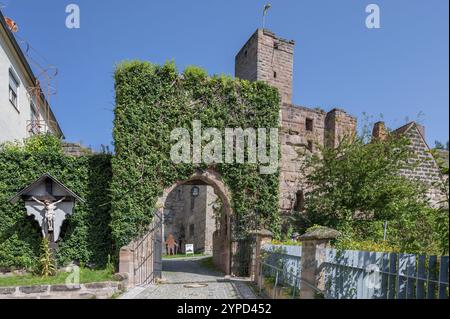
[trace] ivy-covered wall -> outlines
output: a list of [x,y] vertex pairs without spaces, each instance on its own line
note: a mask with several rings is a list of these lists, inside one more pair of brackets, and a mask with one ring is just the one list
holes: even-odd
[[106,154],[86,156],[76,158],[65,156],[62,151],[60,141],[51,136],[40,136],[28,140],[24,146],[11,145],[3,146],[0,150],[0,269],[23,268],[32,269],[36,266],[42,236],[37,222],[31,217],[27,217],[26,210],[22,201],[13,206],[9,201],[11,197],[43,174],[49,173],[66,185],[86,201],[83,203],[77,203],[73,215],[64,222],[57,256],[60,266],[72,261],[76,261],[101,267],[107,263],[108,255],[112,255],[113,247],[111,238],[110,221],[110,199],[109,186],[111,179],[111,156]]
[[8,201],[16,193],[45,173],[49,173],[65,184],[87,202],[77,204],[73,214],[64,222],[57,254],[59,266],[74,261],[101,267],[107,263],[109,254],[114,256],[118,249],[132,241],[151,222],[157,199],[166,188],[181,180],[186,180],[198,169],[213,169],[220,174],[231,193],[231,205],[235,215],[233,228],[235,236],[243,236],[256,226],[269,228],[277,235],[279,231],[278,200],[279,173],[268,175],[261,174],[258,164],[216,164],[211,166],[188,164],[174,164],[170,158],[170,151],[174,141],[170,141],[171,131],[176,128],[186,128],[192,135],[192,122],[200,119],[204,128],[217,128],[222,131],[226,128],[275,128],[279,126],[279,96],[277,90],[261,82],[250,83],[222,76],[208,77],[204,71],[194,67],[187,68],[183,74],[179,74],[173,64],[158,66],[143,62],[128,62],[120,65],[115,72],[116,88],[116,101],[114,135],[115,156],[101,154],[78,157],[70,157],[63,154],[60,141],[51,136],[40,136],[26,140],[24,147],[13,144],[0,146],[0,269],[23,268],[31,269],[36,266],[42,237],[37,222],[27,215],[23,202],[13,205]]
[[[279,96],[277,90],[261,82],[252,83],[222,76],[208,77],[204,71],[194,67],[188,68],[180,75],[172,62],[159,66],[144,62],[135,61],[120,64],[115,73],[116,104],[114,130],[114,143],[116,155],[112,160],[113,178],[111,186],[112,202],[112,234],[118,248],[127,244],[151,222],[157,199],[165,189],[178,181],[186,180],[198,169],[207,169],[206,165],[182,164],[174,164],[170,157],[170,151],[174,142],[170,140],[171,131],[176,128],[186,128],[192,134],[192,121],[200,120],[204,128],[217,128],[222,131],[226,128],[277,128],[279,124]],[[235,214],[234,235],[239,237],[255,227],[255,222],[279,234],[278,198],[279,174],[261,175],[257,164],[245,164],[217,164],[210,167],[218,172],[231,192],[232,208]]]

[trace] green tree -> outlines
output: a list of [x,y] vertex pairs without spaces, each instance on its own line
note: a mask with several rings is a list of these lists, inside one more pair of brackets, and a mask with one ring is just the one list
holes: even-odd
[[435,141],[435,147],[434,147],[435,149],[444,150],[449,150],[449,142],[448,140],[445,144],[439,141]]
[[429,207],[426,195],[426,188],[422,183],[408,179],[400,174],[400,170],[412,168],[412,165],[418,165],[419,161],[412,161],[414,155],[407,139],[397,135],[389,135],[385,140],[373,140],[368,143],[367,135],[343,140],[337,148],[322,148],[319,153],[308,157],[303,169],[310,190],[305,196],[305,212],[298,216],[298,225],[301,231],[316,224],[339,229],[343,235],[341,240],[354,241],[371,241],[382,244],[384,236],[384,223],[388,222],[387,245],[399,247],[401,251],[416,252],[437,252],[441,250],[438,236],[442,233],[437,224],[437,211]]

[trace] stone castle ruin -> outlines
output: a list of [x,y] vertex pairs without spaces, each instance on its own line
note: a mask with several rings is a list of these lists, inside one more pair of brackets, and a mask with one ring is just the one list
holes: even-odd
[[[293,90],[294,41],[280,38],[268,30],[258,29],[237,54],[235,60],[235,77],[251,81],[263,81],[279,90],[281,100],[280,111],[280,131],[279,135],[281,151],[279,203],[281,215],[285,216],[301,210],[306,192],[306,184],[300,168],[308,152],[316,152],[319,146],[336,147],[345,136],[352,136],[356,133],[357,119],[342,109],[334,108],[328,112],[315,108],[309,108],[293,104],[292,100]],[[211,253],[213,249],[213,238],[218,229],[213,207],[219,199],[210,185],[192,185],[180,185],[169,195],[165,206],[164,239],[171,233],[180,243],[194,243],[195,252]],[[433,185],[443,178],[439,166],[431,154],[430,149],[425,140],[425,128],[412,121],[392,132],[405,135],[411,140],[411,144],[420,159],[430,159],[413,170],[401,172],[406,176],[426,182],[429,186],[429,195],[434,203],[438,202],[443,194]],[[383,122],[379,122],[374,125],[373,134],[374,138],[383,138],[388,134]],[[192,192],[193,187],[197,187],[200,194],[194,197]]]
[[[301,176],[300,167],[304,158],[305,152],[315,152],[318,146],[336,147],[345,136],[351,136],[356,133],[357,119],[344,110],[336,108],[328,112],[296,105],[292,103],[294,53],[295,41],[287,40],[278,37],[269,30],[258,29],[250,38],[236,56],[235,67],[235,77],[252,81],[263,81],[277,88],[281,98],[280,112],[281,118],[280,143],[281,148],[280,181],[280,209],[282,214],[288,214],[301,209],[306,190],[303,176]],[[430,196],[433,202],[439,202],[441,194],[439,190],[432,185],[442,178],[439,166],[436,161],[430,153],[430,149],[425,140],[425,128],[417,123],[411,122],[394,131],[395,134],[404,134],[411,140],[411,144],[420,159],[430,159],[413,170],[401,173],[412,178],[417,178],[430,186]],[[386,130],[382,121],[375,124],[373,133],[374,137],[386,136]]]

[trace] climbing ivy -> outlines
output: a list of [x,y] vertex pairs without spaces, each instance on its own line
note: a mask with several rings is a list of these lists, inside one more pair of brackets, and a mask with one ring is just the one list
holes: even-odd
[[162,194],[163,190],[178,181],[186,180],[197,170],[213,169],[220,174],[231,193],[231,202],[234,215],[234,235],[238,237],[243,236],[256,227],[268,227],[277,235],[279,231],[278,200],[279,173],[268,175],[261,175],[257,164],[220,164],[212,165],[176,164],[171,161],[170,152],[174,142],[170,140],[171,132],[174,128],[185,128],[192,134],[192,121],[200,120],[203,128],[216,128],[222,131],[226,128],[277,128],[279,124],[279,96],[277,90],[261,82],[242,81],[223,76],[208,77],[206,72],[196,67],[188,67],[182,74],[178,73],[174,64],[170,63],[160,66],[144,62],[134,61],[122,63],[118,66],[115,73],[116,102],[114,128],[114,143],[116,155],[112,160],[113,178],[111,186],[112,202],[112,234],[118,248],[132,241],[151,222],[157,199]]
[[257,164],[218,164],[214,165],[174,164],[169,157],[173,141],[169,140],[173,128],[186,128],[192,135],[192,121],[200,120],[204,128],[213,127],[222,130],[226,128],[276,128],[279,124],[279,98],[277,90],[261,82],[238,81],[224,76],[208,77],[204,70],[190,66],[180,75],[172,63],[158,66],[142,62],[127,62],[118,66],[115,73],[116,89],[116,100],[114,138],[116,155],[100,154],[77,157],[64,156],[60,140],[48,135],[42,135],[26,140],[24,144],[8,143],[0,146],[0,269],[24,268],[32,269],[39,265],[39,246],[41,242],[41,232],[33,218],[27,217],[23,202],[12,205],[9,200],[14,194],[45,173],[50,173],[87,201],[76,205],[74,214],[64,223],[56,259],[60,266],[72,261],[101,266],[108,263],[108,257],[135,238],[151,222],[157,199],[165,188],[181,180],[186,180],[197,170],[213,169],[220,174],[231,193],[231,203],[234,214],[233,234],[238,239],[257,227],[267,227],[277,235],[279,231],[278,200],[279,173],[262,175]]
[[57,257],[59,266],[75,261],[96,266],[104,266],[108,260],[108,256],[113,250],[109,225],[110,221],[110,201],[109,184],[111,180],[111,156],[106,154],[91,155],[77,158],[65,156],[62,151],[61,142],[55,137],[48,135],[40,135],[27,140],[22,144],[7,143],[3,145],[0,149],[0,269],[25,268],[33,271],[39,265],[40,245],[42,238],[41,232],[37,223],[32,217],[27,217],[26,210],[22,201],[14,205],[8,200],[16,193],[45,173],[49,173],[65,184],[85,200],[85,203],[77,203],[73,214],[64,222]]

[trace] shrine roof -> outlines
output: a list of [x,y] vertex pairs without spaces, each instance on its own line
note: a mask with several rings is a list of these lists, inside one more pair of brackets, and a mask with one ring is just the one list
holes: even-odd
[[48,173],[45,173],[35,181],[29,185],[13,196],[10,200],[11,204],[16,204],[23,195],[25,195],[30,192],[35,188],[45,181],[47,179],[49,179],[66,191],[70,196],[81,202],[85,201],[80,197],[58,180],[54,177]]

